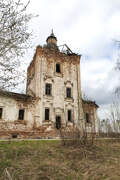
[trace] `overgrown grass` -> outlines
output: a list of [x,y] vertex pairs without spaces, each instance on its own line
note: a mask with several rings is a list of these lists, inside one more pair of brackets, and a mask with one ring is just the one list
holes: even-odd
[[43,141],[22,141],[14,142],[16,141],[9,142],[0,142],[0,180],[6,179],[5,169],[6,167],[13,180],[70,180],[100,180],[104,179],[109,180],[120,180],[120,142],[113,140],[112,141],[106,140],[107,141],[101,140],[97,141],[94,146],[90,147],[84,147],[80,148],[76,147],[66,147],[62,146],[60,141],[53,141],[49,140],[47,141],[41,140]]

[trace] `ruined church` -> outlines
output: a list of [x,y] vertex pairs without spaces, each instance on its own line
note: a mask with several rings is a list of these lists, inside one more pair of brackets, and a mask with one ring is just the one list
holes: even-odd
[[82,99],[81,85],[80,72],[80,65],[81,55],[73,53],[67,45],[64,44],[65,50],[60,50],[60,48],[57,44],[57,39],[53,32],[47,37],[46,41],[46,45],[37,47],[35,54],[27,70],[27,77],[26,94],[22,94],[5,91],[0,91],[0,138],[6,137],[19,138],[55,138],[59,137],[59,130],[62,129],[69,131],[73,128],[77,128],[81,130],[85,128],[89,132],[98,133],[98,127],[97,110],[98,106],[95,102]]

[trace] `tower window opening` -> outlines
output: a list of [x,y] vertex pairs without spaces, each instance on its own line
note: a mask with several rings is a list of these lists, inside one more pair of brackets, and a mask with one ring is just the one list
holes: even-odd
[[56,65],[56,71],[57,73],[61,73],[60,64],[58,62]]
[[86,123],[90,123],[90,118],[89,113],[86,113]]
[[51,95],[51,91],[52,87],[50,83],[49,85],[47,82],[45,92],[46,95]]
[[71,98],[71,88],[67,88],[66,90],[66,94],[67,98]]

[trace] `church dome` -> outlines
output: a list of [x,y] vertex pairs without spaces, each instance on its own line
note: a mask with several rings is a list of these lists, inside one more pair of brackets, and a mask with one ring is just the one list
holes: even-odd
[[48,36],[46,40],[47,44],[47,47],[51,49],[58,50],[57,42],[57,38],[55,36],[53,32],[53,29],[50,35],[51,36]]

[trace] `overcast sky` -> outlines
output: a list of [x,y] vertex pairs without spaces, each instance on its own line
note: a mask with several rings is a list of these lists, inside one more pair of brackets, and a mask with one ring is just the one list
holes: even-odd
[[[112,98],[113,92],[115,88],[119,83],[119,73],[114,70],[115,64],[117,57],[117,49],[114,40],[120,40],[120,0],[56,0],[32,0],[28,8],[28,12],[40,15],[38,17],[33,19],[29,26],[30,30],[34,33],[32,43],[33,49],[29,51],[26,56],[26,62],[29,63],[32,59],[36,46],[40,44],[42,45],[46,43],[46,38],[50,35],[52,27],[58,40],[58,46],[65,43],[75,52],[82,54],[81,63],[81,75],[82,91],[89,97],[93,100],[100,106],[99,113],[102,119],[104,113],[103,109],[107,107],[112,102]],[[28,0],[22,0],[26,2]]]

